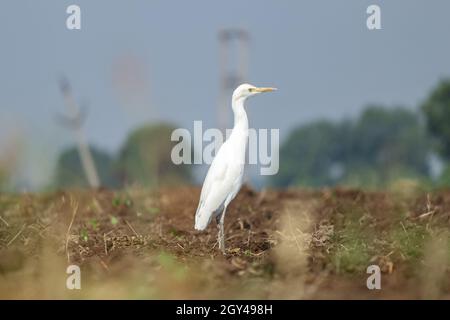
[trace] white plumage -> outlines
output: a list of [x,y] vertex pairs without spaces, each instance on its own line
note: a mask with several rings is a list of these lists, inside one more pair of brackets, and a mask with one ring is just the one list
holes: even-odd
[[229,204],[239,192],[242,182],[244,171],[245,159],[248,137],[248,122],[247,115],[244,108],[244,103],[247,98],[258,93],[272,91],[276,88],[258,88],[249,84],[241,84],[234,92],[232,98],[232,107],[234,115],[234,126],[230,136],[220,148],[209,169],[204,182],[202,189],[199,203],[195,217],[195,230],[205,230],[213,217],[217,218],[219,230],[218,239],[220,249],[225,254],[224,233],[223,225],[226,209]]

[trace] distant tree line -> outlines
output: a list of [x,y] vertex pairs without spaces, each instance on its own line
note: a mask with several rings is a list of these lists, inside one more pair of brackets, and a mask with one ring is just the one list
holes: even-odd
[[[357,119],[338,122],[322,120],[300,126],[294,129],[280,148],[280,173],[270,179],[272,185],[282,187],[297,185],[316,187],[340,185],[364,187],[384,187],[400,179],[412,179],[436,185],[450,185],[450,80],[442,80],[416,112],[400,107],[388,108],[378,105],[368,106]],[[445,166],[438,178],[432,176],[433,168],[437,164],[430,160],[437,157]]]
[[[187,166],[176,166],[171,160],[171,151],[176,142],[172,142],[170,138],[175,125],[163,124],[149,125],[139,128],[131,133],[117,155],[113,156],[91,145],[91,150],[102,186],[112,188],[119,188],[133,184],[149,187],[180,183],[187,183],[191,181],[191,169]],[[62,188],[75,187],[87,187],[88,183],[83,171],[77,148],[73,146],[62,152],[58,158],[54,180],[54,187]]]
[[[357,118],[338,121],[320,120],[299,126],[292,131],[280,148],[280,169],[278,174],[269,178],[269,184],[279,187],[298,186],[319,187],[341,185],[348,186],[382,188],[402,179],[414,180],[424,184],[443,186],[450,186],[450,80],[442,80],[432,91],[422,104],[415,110],[398,107],[387,108],[381,105],[369,105]],[[170,158],[172,147],[178,142],[172,142],[170,136],[175,126],[168,124],[147,125],[132,132],[115,157],[95,147],[91,147],[102,185],[113,188],[119,188],[131,184],[138,184],[144,186],[154,186],[168,184],[192,183],[191,166],[173,164]],[[54,180],[55,187],[83,187],[87,185],[76,148],[72,147],[62,152],[58,160]],[[438,164],[442,167],[437,176],[433,167],[437,165],[431,159],[439,159]]]

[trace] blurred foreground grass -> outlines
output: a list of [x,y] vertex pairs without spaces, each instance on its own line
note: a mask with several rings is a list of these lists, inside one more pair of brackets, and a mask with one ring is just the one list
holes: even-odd
[[[76,190],[44,194],[0,194],[0,298],[56,298],[60,299],[97,298],[127,299],[218,298],[278,298],[282,299],[321,298],[450,298],[450,192],[444,191],[425,193],[417,190],[381,192],[366,192],[343,189],[264,191],[257,193],[245,187],[231,206],[226,218],[227,256],[223,257],[216,248],[216,228],[213,222],[206,232],[194,232],[192,225],[200,189],[189,187],[151,190],[132,188],[117,192],[105,190],[90,191]],[[379,265],[382,272],[382,290],[368,290],[366,286],[366,268],[373,264]],[[81,267],[81,290],[67,290],[66,285],[66,267],[74,263]]]

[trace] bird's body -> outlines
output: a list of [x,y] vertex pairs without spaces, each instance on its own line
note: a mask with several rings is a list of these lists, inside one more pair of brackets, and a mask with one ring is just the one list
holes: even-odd
[[244,114],[236,122],[235,118],[235,126],[230,136],[220,148],[209,169],[203,185],[199,204],[196,215],[195,230],[203,230],[206,228],[214,214],[220,214],[220,209],[227,206],[236,195],[241,187],[244,168],[245,158],[248,136],[248,121],[244,110]]
[[247,97],[262,92],[275,90],[272,88],[257,88],[251,85],[243,84],[234,91],[232,99],[232,107],[234,115],[234,126],[230,136],[220,148],[209,169],[202,188],[200,199],[195,218],[195,230],[205,230],[213,217],[218,217],[219,235],[219,248],[225,253],[223,224],[227,206],[234,198],[240,190],[244,173],[245,157],[248,139],[248,119],[244,107],[244,103]]

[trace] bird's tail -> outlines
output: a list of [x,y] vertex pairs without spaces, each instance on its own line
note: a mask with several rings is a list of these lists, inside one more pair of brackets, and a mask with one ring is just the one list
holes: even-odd
[[203,209],[200,205],[199,208],[197,210],[195,217],[195,227],[194,225],[195,230],[199,230],[200,231],[205,230],[209,223],[212,214],[209,212],[205,212],[204,207]]

